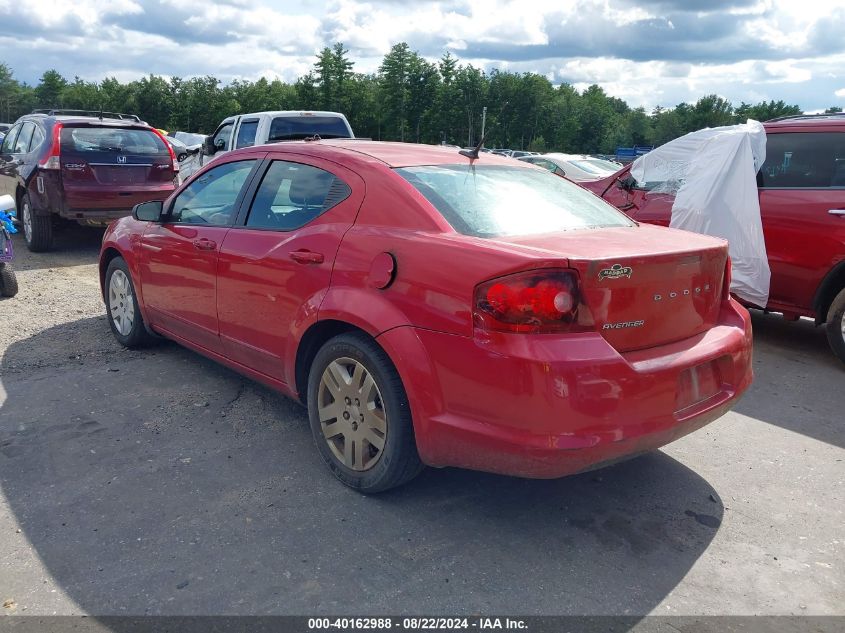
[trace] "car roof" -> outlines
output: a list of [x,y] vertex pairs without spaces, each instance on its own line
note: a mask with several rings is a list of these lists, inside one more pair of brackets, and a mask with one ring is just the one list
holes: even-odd
[[823,114],[785,116],[770,120],[763,123],[765,130],[775,130],[783,128],[818,128],[837,129],[845,127],[845,113],[821,113]]
[[[470,159],[459,154],[459,149],[434,145],[352,139],[325,139],[317,141],[286,141],[257,146],[248,149],[259,149],[263,151],[278,151],[296,153],[301,153],[304,148],[308,149],[307,153],[328,158],[334,157],[340,159],[344,156],[357,156],[376,160],[392,168],[401,167],[429,165],[468,164]],[[478,159],[474,161],[476,165],[501,165],[512,166],[516,165],[531,168],[529,164],[520,163],[509,158],[481,152]],[[234,150],[245,154],[245,150]]]
[[20,121],[39,121],[54,120],[64,124],[95,123],[110,127],[140,128],[145,129],[153,129],[145,123],[123,119],[107,118],[102,118],[91,116],[69,115],[50,115],[37,113],[24,115],[17,120]]

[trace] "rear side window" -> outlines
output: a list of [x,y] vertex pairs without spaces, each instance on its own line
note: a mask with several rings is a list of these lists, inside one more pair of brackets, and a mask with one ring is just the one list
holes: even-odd
[[758,183],[759,187],[780,188],[813,188],[845,187],[845,133],[821,132],[772,133],[767,136],[766,159],[758,175]]
[[395,170],[427,198],[456,231],[467,235],[486,237],[538,234],[586,228],[635,226],[633,222],[610,205],[579,186],[546,172],[527,168],[504,166],[477,166],[473,169],[466,165],[445,165],[400,168]]
[[32,139],[30,142],[29,151],[35,150],[41,146],[45,139],[45,135],[43,130],[36,124]]
[[344,121],[337,117],[315,116],[285,116],[272,119],[268,140],[272,141],[301,139],[319,134],[320,138],[347,138],[351,136]]
[[349,196],[351,190],[347,184],[329,172],[312,166],[284,161],[273,161],[263,178],[251,207],[246,223],[248,227],[288,231],[302,227],[341,202]]
[[25,122],[22,126],[19,134],[15,142],[13,153],[27,153],[29,150],[29,145],[35,128],[35,124],[31,122]]
[[252,120],[248,121],[244,121],[240,124],[236,141],[236,149],[253,146],[255,143],[256,134],[258,125],[258,120]]
[[101,152],[145,156],[170,156],[167,148],[161,138],[151,130],[124,128],[100,127],[64,127],[61,132],[61,153],[82,154],[103,153]]

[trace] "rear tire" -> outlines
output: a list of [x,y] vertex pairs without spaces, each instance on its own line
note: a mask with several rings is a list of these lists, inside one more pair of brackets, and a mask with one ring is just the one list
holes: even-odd
[[826,333],[831,348],[835,355],[845,364],[845,289],[842,289],[833,301],[828,312],[826,323]]
[[33,212],[28,194],[24,194],[21,201],[21,221],[24,231],[24,237],[27,248],[32,252],[44,252],[50,250],[53,242],[52,219],[50,215],[38,215]]
[[377,493],[402,485],[416,476],[423,468],[416,446],[409,404],[400,376],[387,354],[373,339],[362,333],[347,333],[332,338],[319,350],[310,368],[307,397],[310,424],[318,450],[331,471],[342,483],[365,494]]
[[18,291],[18,284],[16,276],[10,265],[6,263],[0,263],[0,295],[7,297],[12,297],[16,295]]
[[155,339],[147,332],[138,304],[134,287],[126,261],[121,257],[116,257],[109,262],[105,277],[105,299],[107,316],[112,332],[119,343],[125,347],[132,349],[145,346],[151,343]]

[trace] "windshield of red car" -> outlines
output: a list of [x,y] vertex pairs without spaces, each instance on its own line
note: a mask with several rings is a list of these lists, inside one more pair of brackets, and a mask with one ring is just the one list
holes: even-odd
[[539,234],[586,228],[635,226],[633,222],[620,212],[599,198],[575,184],[548,172],[529,168],[494,165],[469,167],[465,164],[396,168],[396,172],[422,193],[458,233],[480,237],[490,237]]

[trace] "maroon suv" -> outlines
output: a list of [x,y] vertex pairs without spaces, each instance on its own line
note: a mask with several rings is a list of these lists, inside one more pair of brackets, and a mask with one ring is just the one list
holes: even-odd
[[60,218],[92,226],[104,226],[114,219],[129,215],[134,205],[149,200],[165,200],[177,185],[179,165],[172,148],[158,132],[133,115],[62,110],[36,111],[20,118],[6,136],[0,149],[0,195],[8,193],[15,198],[26,244],[31,251],[44,251],[50,249]]

